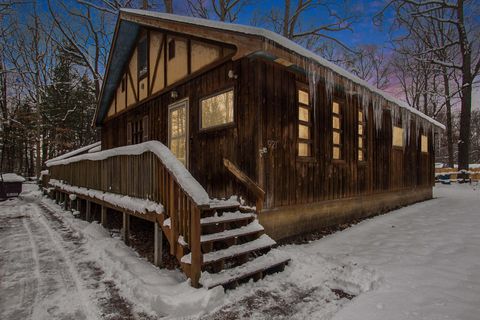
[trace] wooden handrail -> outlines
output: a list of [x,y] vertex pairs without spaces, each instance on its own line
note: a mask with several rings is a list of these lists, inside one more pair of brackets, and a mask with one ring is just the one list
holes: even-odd
[[198,288],[201,271],[202,256],[200,241],[201,228],[200,219],[203,210],[209,210],[210,206],[204,203],[199,203],[183,189],[179,180],[154,152],[148,151],[139,154],[129,155],[114,155],[97,160],[79,158],[78,161],[73,161],[49,165],[50,178],[60,180],[67,184],[111,193],[115,193],[154,201],[162,204],[165,210],[164,214],[171,219],[171,233],[170,250],[173,255],[177,254],[179,236],[182,236],[192,255],[191,264],[188,275],[191,279],[191,285]]
[[246,186],[249,191],[253,193],[256,197],[256,210],[258,214],[263,208],[263,204],[265,196],[265,191],[261,188],[247,175],[233,163],[224,157],[223,161],[224,165],[228,171],[238,179],[242,183]]

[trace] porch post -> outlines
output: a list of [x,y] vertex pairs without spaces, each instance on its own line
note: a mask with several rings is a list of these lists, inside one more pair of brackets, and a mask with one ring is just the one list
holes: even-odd
[[107,223],[107,209],[106,207],[102,205],[101,208],[101,225],[104,227],[106,227]]
[[163,248],[163,233],[157,222],[155,220],[154,225],[154,265],[159,266],[161,266],[163,262],[162,256]]
[[129,245],[130,223],[130,218],[129,214],[125,211],[123,211],[123,220],[122,237],[124,241],[127,245]]
[[86,200],[86,221],[89,222],[90,222],[91,214],[91,202],[88,200]]

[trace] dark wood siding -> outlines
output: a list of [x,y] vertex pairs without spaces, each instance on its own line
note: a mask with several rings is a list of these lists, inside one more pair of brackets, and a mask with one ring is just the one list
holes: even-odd
[[314,136],[313,159],[302,159],[297,156],[296,146],[298,110],[296,97],[297,83],[308,83],[306,77],[291,71],[274,63],[262,62],[258,66],[256,71],[265,76],[264,86],[258,88],[264,97],[263,106],[263,137],[261,145],[268,148],[268,153],[258,161],[263,161],[265,167],[264,186],[266,193],[266,208],[304,204],[333,199],[353,197],[357,195],[433,185],[433,165],[434,159],[432,135],[430,133],[430,151],[427,155],[420,152],[420,138],[415,134],[416,130],[412,127],[410,140],[403,149],[392,148],[392,122],[388,109],[383,112],[383,125],[378,131],[374,126],[373,106],[368,106],[366,126],[366,161],[361,162],[357,161],[358,134],[357,136],[358,108],[362,98],[345,94],[342,88],[337,87],[332,94],[344,103],[342,113],[343,143],[342,160],[332,160],[332,99],[326,92],[325,85],[322,81],[318,84],[314,120]]
[[[257,178],[256,158],[258,154],[257,132],[258,128],[257,113],[257,98],[255,89],[259,84],[254,72],[256,62],[248,59],[244,59],[235,62],[229,61],[175,88],[178,93],[177,99],[172,99],[169,91],[106,122],[102,128],[102,148],[106,149],[121,146],[127,144],[126,132],[127,122],[148,114],[150,132],[149,138],[167,144],[168,134],[167,129],[168,105],[185,98],[189,97],[189,169],[194,177],[204,186],[209,194],[216,197],[228,197],[235,194],[246,197],[250,197],[245,188],[237,182],[225,168],[223,164],[223,158],[229,159],[256,182]],[[199,99],[233,86],[235,103],[234,124],[219,128],[214,128],[200,131]],[[233,70],[239,78],[233,80],[228,76],[229,70]]]
[[[357,161],[358,141],[357,137],[358,109],[362,97],[346,95],[342,88],[336,88],[332,94],[343,101],[343,160],[332,160],[332,98],[327,93],[323,81],[318,82],[313,118],[313,144],[312,157],[301,159],[297,156],[298,112],[297,83],[309,84],[306,77],[274,63],[258,59],[244,58],[238,61],[224,63],[176,87],[178,98],[173,100],[168,92],[106,122],[102,129],[102,148],[109,148],[125,145],[127,141],[126,130],[127,122],[136,117],[149,116],[150,139],[155,139],[167,144],[167,117],[168,105],[189,96],[189,136],[190,140],[189,169],[212,196],[223,197],[235,194],[245,196],[253,204],[255,200],[224,167],[223,158],[228,158],[266,191],[265,208],[298,205],[359,195],[433,185],[433,135],[429,133],[429,154],[420,153],[420,140],[413,123],[409,142],[401,149],[392,147],[392,121],[388,110],[384,111],[382,128],[376,131],[372,106],[368,106],[366,125],[366,147],[365,162]],[[199,131],[199,99],[229,87],[235,87],[235,105],[234,124],[220,129]],[[231,69],[239,77],[233,80],[227,75]],[[264,148],[268,151],[264,155],[259,152]]]

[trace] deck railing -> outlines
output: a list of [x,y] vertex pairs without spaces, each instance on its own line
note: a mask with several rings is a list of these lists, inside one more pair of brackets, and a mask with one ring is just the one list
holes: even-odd
[[51,179],[60,180],[64,183],[69,185],[150,200],[162,204],[164,208],[165,219],[170,218],[171,239],[170,244],[170,250],[172,254],[176,255],[180,235],[192,254],[191,264],[187,271],[193,286],[197,287],[200,276],[202,260],[200,237],[201,232],[200,219],[202,211],[210,208],[208,195],[203,188],[190,174],[186,169],[164,145],[156,141],[150,141],[137,145],[122,147],[47,163]]

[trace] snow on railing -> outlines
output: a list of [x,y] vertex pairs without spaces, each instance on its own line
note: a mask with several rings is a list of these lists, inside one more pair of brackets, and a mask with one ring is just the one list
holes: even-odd
[[111,157],[126,155],[139,155],[146,152],[150,152],[154,153],[174,176],[181,187],[192,199],[198,205],[210,205],[210,198],[206,191],[184,166],[167,147],[158,141],[148,141],[139,144],[120,147],[92,153],[88,153],[63,159],[51,160],[46,163],[47,167],[64,165],[85,160],[89,160],[93,161],[104,160]]
[[133,212],[143,213],[143,214],[152,212],[155,213],[164,213],[164,208],[161,204],[145,199],[141,199],[123,195],[105,192],[103,191],[74,186],[69,185],[55,179],[52,179],[48,182],[53,186],[59,188],[67,192],[86,196],[107,202],[117,207],[129,210]]

